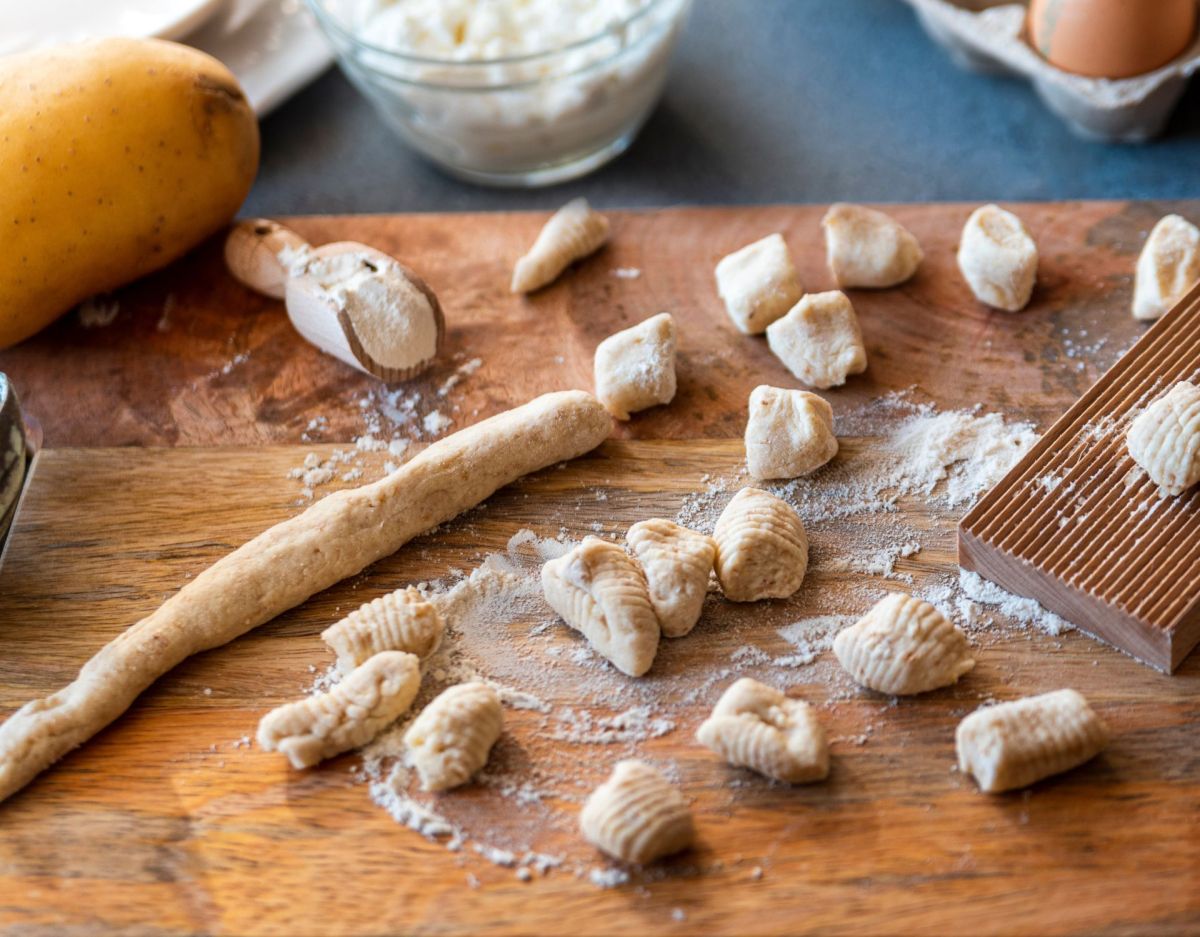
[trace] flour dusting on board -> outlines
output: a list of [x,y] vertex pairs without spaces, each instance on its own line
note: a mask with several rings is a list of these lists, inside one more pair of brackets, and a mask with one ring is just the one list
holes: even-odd
[[[860,694],[829,654],[832,638],[900,582],[970,629],[979,643],[988,640],[986,629],[1003,619],[1011,629],[1033,626],[1057,635],[1066,625],[1036,606],[965,574],[961,579],[929,568],[951,548],[958,516],[1037,440],[1032,426],[973,411],[940,412],[893,394],[843,418],[843,449],[834,462],[808,477],[768,487],[802,513],[811,541],[809,579],[790,600],[744,605],[725,601],[713,585],[697,628],[684,639],[663,639],[651,673],[635,681],[619,673],[549,609],[542,596],[539,572],[543,563],[568,551],[585,531],[554,527],[556,537],[518,529],[502,551],[482,555],[472,572],[451,570],[445,579],[417,585],[447,621],[446,639],[423,668],[422,690],[409,716],[366,747],[357,777],[367,784],[373,800],[399,822],[454,851],[476,855],[514,872],[523,882],[558,869],[603,886],[628,880],[628,873],[605,864],[575,830],[575,811],[562,805],[579,805],[621,757],[643,758],[671,778],[680,778],[680,764],[660,753],[674,750],[731,681],[749,675],[781,687],[808,686],[815,701],[835,706]],[[505,706],[505,731],[467,795],[423,793],[405,758],[403,735],[410,720],[443,689],[468,680],[483,680],[497,689]],[[676,520],[707,532],[736,490],[749,481],[743,470],[697,477],[694,490],[678,501]],[[344,469],[343,455],[302,467],[303,472]],[[731,807],[754,782],[732,779],[726,787]],[[586,492],[588,502],[605,502],[609,494],[600,487]],[[605,526],[607,536],[621,537],[625,518]],[[853,745],[870,744],[870,725],[850,739]],[[823,591],[822,580],[839,581],[837,593]],[[558,854],[547,843],[571,843]],[[836,608],[821,605],[836,593]]]
[[[303,464],[290,470],[287,477],[300,482],[300,497],[295,504],[302,505],[316,496],[316,489],[338,478],[349,481],[379,477],[394,472],[411,453],[410,448],[413,440],[433,440],[455,426],[459,405],[447,399],[458,386],[482,367],[484,361],[477,357],[467,359],[459,352],[453,359],[457,363],[428,400],[421,392],[403,387],[394,390],[383,386],[364,393],[357,401],[363,424],[363,432],[353,440],[353,446],[336,450],[323,459],[315,453],[307,453]],[[329,422],[323,415],[310,419],[301,436],[303,442],[317,441],[328,430]]]

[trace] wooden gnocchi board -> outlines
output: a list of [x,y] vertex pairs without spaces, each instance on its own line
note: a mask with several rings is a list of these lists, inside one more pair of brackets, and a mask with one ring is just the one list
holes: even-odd
[[[716,477],[736,478],[744,395],[758,382],[795,386],[759,340],[736,337],[712,294],[711,263],[724,252],[770,230],[783,230],[810,290],[830,285],[821,268],[818,206],[614,213],[614,245],[533,301],[506,296],[504,272],[544,215],[305,219],[290,222],[314,242],[352,237],[394,252],[427,274],[447,307],[451,361],[418,386],[429,397],[471,356],[483,363],[446,394],[464,423],[556,386],[587,386],[591,349],[608,332],[665,307],[677,315],[684,338],[677,403],[636,420],[591,456],[520,482],[469,514],[229,646],[190,660],[156,685],[125,717],[0,808],[0,927],[14,933],[119,930],[151,933],[628,932],[794,933],[832,930],[1007,933],[1176,932],[1200,927],[1200,766],[1195,757],[1200,663],[1194,655],[1168,678],[1082,636],[1006,631],[983,637],[977,670],[957,687],[899,703],[849,687],[825,654],[779,682],[817,705],[833,739],[834,770],[827,784],[787,789],[722,766],[690,738],[722,684],[674,694],[729,666],[746,643],[786,653],[775,626],[796,617],[861,612],[868,595],[905,584],[821,566],[820,557],[849,529],[834,523],[814,532],[814,573],[796,599],[746,612],[715,603],[692,637],[665,645],[644,692],[671,694],[672,730],[635,744],[583,745],[555,740],[538,713],[514,710],[497,758],[503,767],[577,758],[572,781],[532,808],[483,785],[454,796],[453,816],[466,827],[583,863],[525,882],[470,850],[452,852],[399,825],[372,801],[350,755],[303,775],[241,741],[267,707],[297,695],[329,660],[316,635],[347,608],[383,590],[474,566],[525,527],[544,537],[616,530],[657,512],[669,516]],[[124,294],[115,324],[87,331],[68,321],[0,359],[47,434],[0,573],[0,714],[66,683],[90,653],[231,547],[298,509],[290,468],[364,431],[359,401],[373,385],[292,337],[278,308],[224,279],[213,244]],[[953,242],[970,206],[902,206],[895,213],[919,235],[930,256],[916,280],[898,291],[855,294],[872,360],[868,374],[829,396],[842,413],[885,391],[905,389],[946,409],[975,403],[1047,425],[1139,331],[1125,313],[1139,236],[1167,206],[1091,203],[1018,207],[1043,247],[1043,284],[1029,312],[1009,317],[974,306],[953,272]],[[988,798],[953,770],[953,725],[982,701],[1063,687],[1081,689],[1114,726],[1113,748],[1087,767],[1016,794]],[[672,767],[697,811],[699,846],[653,875],[601,890],[586,875],[603,864],[581,847],[572,827],[580,796],[629,750]],[[924,530],[922,551],[896,564],[917,580],[953,571],[956,515],[907,499],[900,510]],[[527,660],[532,672],[555,674],[540,690],[555,708],[573,705],[570,682],[577,640],[553,625]],[[516,617],[497,636],[519,647],[537,622]],[[843,457],[868,449],[871,439],[848,439]],[[614,277],[615,267],[641,269],[639,278]],[[299,443],[314,419],[318,441]]]

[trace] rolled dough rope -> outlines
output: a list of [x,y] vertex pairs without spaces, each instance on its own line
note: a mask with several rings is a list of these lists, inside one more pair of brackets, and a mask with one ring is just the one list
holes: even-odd
[[26,704],[0,726],[0,801],[13,794],[46,768],[120,716],[147,687],[190,655],[225,644],[391,553],[416,536],[479,504],[500,488],[529,473],[588,452],[604,441],[611,429],[611,417],[596,399],[582,390],[547,394],[434,443],[398,470],[375,483],[331,494],[299,515],[274,526],[209,567],[156,610],[110,642],[85,664],[74,682],[50,696]]

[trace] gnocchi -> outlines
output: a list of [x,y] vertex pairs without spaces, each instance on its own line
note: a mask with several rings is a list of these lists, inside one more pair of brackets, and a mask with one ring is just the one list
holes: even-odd
[[542,568],[542,582],[545,599],[569,626],[583,633],[595,650],[629,676],[641,676],[651,667],[657,651],[660,629],[650,598],[646,578],[636,562],[617,545],[590,536],[564,556],[545,563]]
[[419,661],[415,655],[397,651],[384,651],[370,658],[329,691],[276,708],[261,718],[256,738],[263,751],[281,751],[296,769],[302,769],[371,741],[379,732],[408,710],[420,687]]
[[697,740],[732,765],[749,768],[763,775],[788,783],[805,783],[822,780],[828,775],[830,762],[827,738],[813,707],[802,701],[789,698],[780,691],[749,678],[741,678],[727,689],[697,733]]
[[847,672],[860,684],[876,691],[894,695],[913,695],[952,684],[974,667],[975,662],[965,635],[931,604],[902,593],[892,593],[880,601],[857,622],[837,634],[833,643],[834,654]]
[[595,350],[594,371],[597,398],[617,419],[628,420],[631,413],[669,402],[674,398],[676,390],[675,354],[676,350],[676,331],[673,317],[668,313],[660,313],[632,327],[616,333],[603,340]]
[[423,791],[441,791],[460,786],[468,781],[486,764],[491,750],[503,730],[503,712],[499,695],[491,686],[481,682],[470,682],[450,687],[433,700],[410,725],[404,736],[409,762],[418,771]]
[[998,792],[1025,787],[1045,778],[1077,767],[1099,754],[1108,745],[1109,729],[1080,693],[1070,688],[982,708],[967,716],[956,729],[956,745],[959,770],[973,776],[983,792]]
[[436,608],[423,597],[417,589],[409,587],[379,597],[365,604],[322,632],[321,638],[337,656],[337,667],[345,675],[377,653],[387,650],[405,651],[425,660],[438,649],[444,632],[444,621]]
[[658,619],[661,632],[666,637],[682,637],[692,630],[700,616],[715,558],[716,547],[712,538],[664,519],[652,519],[634,524],[627,533],[626,541],[641,566],[647,581],[651,604]]
[[713,536],[716,546],[716,573],[725,596],[732,601],[746,602],[769,598],[785,598],[793,594],[802,584],[808,566],[808,540],[801,519],[792,507],[782,500],[758,488],[747,487],[740,490],[725,508],[716,523]]
[[694,838],[694,825],[690,809],[682,794],[651,766],[636,760],[625,760],[617,763],[610,777],[590,795],[580,815],[581,830],[588,841],[614,858],[633,864],[644,864],[689,848]]
[[751,476],[761,479],[777,479],[792,478],[813,472],[834,457],[838,450],[838,442],[833,430],[833,413],[830,404],[818,395],[799,390],[783,389],[763,385],[753,389],[748,402],[748,420],[744,438],[748,470]]
[[1133,420],[1126,437],[1128,452],[1167,496],[1179,495],[1200,481],[1200,387],[1187,381],[1178,383]]
[[838,286],[844,288],[884,288],[898,285],[913,277],[923,259],[923,253],[916,238],[905,228],[884,212],[852,204],[838,203],[831,206],[821,221],[826,243],[828,265]]
[[784,317],[772,323],[766,330],[769,347],[791,373],[806,384],[823,389],[844,384],[847,376],[864,372],[867,366],[867,356],[857,316],[849,299],[839,290],[804,296]]
[[760,334],[773,322],[785,314],[802,296],[803,292],[786,245],[781,235],[776,232],[728,255],[717,264],[715,272],[718,292],[735,327],[744,334]]
[[1016,215],[992,203],[974,211],[964,226],[957,255],[959,268],[976,298],[989,306],[1011,312],[1021,311],[1029,302],[1036,280],[1039,259],[1037,246],[1025,225]]
[[1170,214],[1160,219],[1151,231],[1137,262],[1132,313],[1135,318],[1142,320],[1158,319],[1180,300],[1200,279],[1200,228],[1178,215]]
[[558,278],[567,267],[597,251],[608,239],[610,228],[608,220],[601,214],[593,210],[585,198],[577,198],[567,203],[552,216],[542,229],[528,253],[518,260],[513,271],[511,289],[512,293],[529,293],[548,285]]

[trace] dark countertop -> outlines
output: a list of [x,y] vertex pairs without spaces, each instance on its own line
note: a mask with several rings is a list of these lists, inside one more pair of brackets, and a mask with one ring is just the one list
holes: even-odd
[[1200,196],[1200,81],[1193,81],[1164,136],[1148,145],[1109,145],[1079,140],[1040,103],[1031,87],[1021,80],[964,73],[923,32],[910,9],[896,0],[698,0],[675,58],[665,97],[628,153],[589,177],[542,191],[489,190],[452,180],[414,155],[379,122],[358,94],[335,68],[263,121],[263,169],[244,211],[256,214],[485,210],[553,207],[580,193],[602,206],[788,202],[1115,198],[1164,199]]

